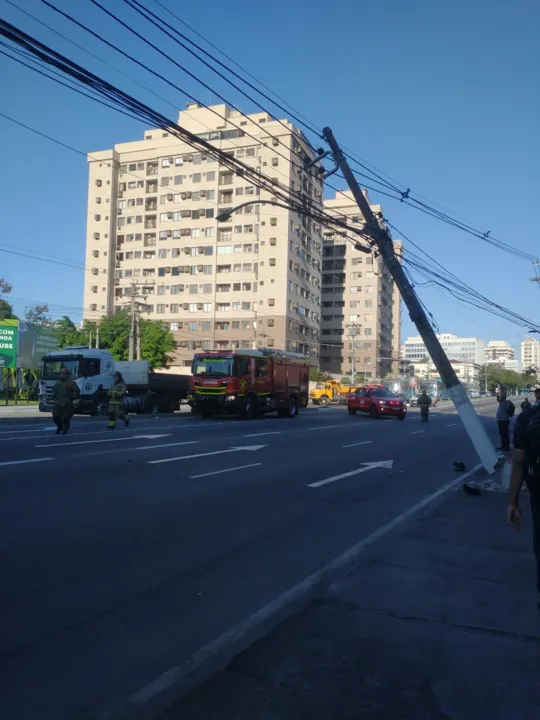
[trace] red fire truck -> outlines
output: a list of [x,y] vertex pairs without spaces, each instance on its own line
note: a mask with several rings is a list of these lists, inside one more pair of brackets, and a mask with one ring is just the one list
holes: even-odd
[[261,414],[276,411],[280,417],[296,417],[300,408],[306,407],[308,403],[309,381],[309,361],[302,355],[270,349],[258,350],[213,351],[195,354],[192,369],[190,402],[193,410],[204,417],[210,417],[217,413],[230,413],[237,414],[246,419],[251,419]]

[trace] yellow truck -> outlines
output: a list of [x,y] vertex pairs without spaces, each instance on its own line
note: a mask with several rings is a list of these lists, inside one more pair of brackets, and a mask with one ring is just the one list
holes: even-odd
[[316,382],[312,384],[309,395],[311,402],[315,405],[319,405],[323,407],[327,406],[332,402],[344,402],[346,394],[356,389],[356,387],[347,385],[342,385],[338,380],[329,380],[322,382]]

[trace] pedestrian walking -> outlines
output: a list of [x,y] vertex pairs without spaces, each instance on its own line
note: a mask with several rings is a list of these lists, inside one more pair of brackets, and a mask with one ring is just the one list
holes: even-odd
[[68,368],[62,367],[60,373],[60,378],[55,384],[53,388],[53,419],[56,425],[56,434],[67,434],[70,428],[70,420],[74,413],[73,402],[80,395],[80,391],[76,383],[72,378]]
[[512,402],[508,400],[505,392],[501,392],[499,399],[499,404],[496,416],[501,445],[498,448],[498,450],[506,451],[510,451],[510,420],[515,412],[515,407]]
[[[535,405],[520,414],[517,419],[514,430],[514,448],[507,514],[507,520],[517,531],[523,527],[523,519],[519,504],[519,496],[524,481],[527,486],[530,494],[531,510],[533,526],[533,546],[536,562],[536,572],[537,590],[540,595],[540,405]],[[540,610],[540,600],[538,606]]]
[[117,371],[114,375],[113,384],[109,391],[109,424],[108,429],[116,429],[116,418],[123,420],[126,428],[129,424],[129,418],[125,406],[124,399],[127,394],[128,390],[121,373]]
[[431,398],[424,389],[418,397],[417,403],[420,408],[421,420],[422,423],[427,423],[429,420],[429,409],[432,403]]

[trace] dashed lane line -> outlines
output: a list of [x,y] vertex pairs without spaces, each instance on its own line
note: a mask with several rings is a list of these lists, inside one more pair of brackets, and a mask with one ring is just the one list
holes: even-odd
[[352,447],[369,444],[373,442],[374,441],[369,440],[367,441],[359,442],[346,445],[343,445],[342,448],[347,448]]
[[233,472],[234,471],[245,469],[262,465],[262,463],[253,463],[245,465],[209,472],[190,476],[190,479],[196,479],[215,475]]
[[12,461],[0,462],[0,467],[9,466],[19,465],[31,463],[36,463],[48,461],[52,461],[54,459],[50,457],[46,457],[44,458],[38,458]]

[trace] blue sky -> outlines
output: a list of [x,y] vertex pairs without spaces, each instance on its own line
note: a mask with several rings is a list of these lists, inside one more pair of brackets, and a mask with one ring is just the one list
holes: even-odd
[[[320,127],[330,125],[339,141],[411,189],[531,254],[540,255],[536,215],[539,194],[540,116],[538,29],[540,25],[540,5],[532,0],[458,0],[452,3],[435,3],[430,0],[366,2],[359,0],[314,1],[302,7],[282,0],[267,3],[239,0],[226,4],[213,0],[201,4],[161,0]],[[0,210],[3,221],[0,244],[64,258],[80,266],[84,261],[87,184],[86,159],[1,119],[4,171],[0,175]],[[370,192],[371,201],[381,201],[386,217],[455,274],[490,298],[539,322],[540,288],[529,281],[533,266],[403,205]],[[117,142],[141,138],[145,126],[87,100],[0,56],[1,111],[87,153],[111,147]],[[81,319],[83,271],[0,252],[0,274],[11,282],[18,312],[32,301],[48,301],[57,316],[65,309],[75,320]],[[442,331],[508,341],[517,346],[527,331],[475,308],[459,305],[427,287],[418,290]],[[55,0],[57,5],[170,78],[203,102],[210,103],[210,93],[143,44],[85,0]],[[19,5],[129,75],[152,88],[176,108],[184,108],[187,97],[143,72],[36,0],[17,0]],[[0,0],[4,18],[176,120],[174,109]],[[155,29],[149,27],[119,0],[106,4],[247,113],[257,108]],[[403,336],[415,333],[405,313]],[[152,0],[142,1],[155,12],[164,13]]]

